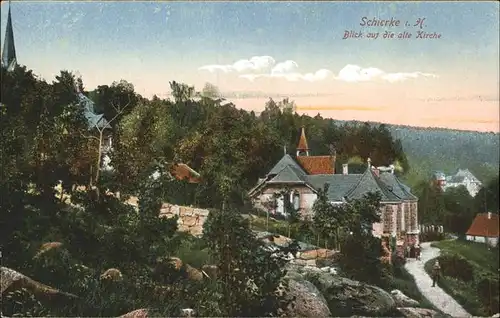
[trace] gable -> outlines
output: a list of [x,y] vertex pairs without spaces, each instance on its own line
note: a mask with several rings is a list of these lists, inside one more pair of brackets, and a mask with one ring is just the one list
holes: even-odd
[[302,176],[306,175],[306,173],[297,163],[290,155],[286,154],[278,162],[270,171],[268,174],[268,176],[272,175],[276,175],[287,166],[293,167],[294,171]]
[[285,166],[278,174],[271,179],[268,183],[304,183],[304,180],[299,176],[300,172],[295,169],[291,166]]
[[389,172],[380,173],[380,179],[386,186],[388,190],[400,198],[404,200],[415,200],[418,198],[410,192],[409,188],[402,183],[395,175]]
[[402,199],[390,191],[387,187],[379,178],[375,176],[370,167],[365,172],[361,177],[358,183],[344,196],[348,199],[363,199],[364,195],[370,192],[378,192],[381,196],[381,202],[398,202]]

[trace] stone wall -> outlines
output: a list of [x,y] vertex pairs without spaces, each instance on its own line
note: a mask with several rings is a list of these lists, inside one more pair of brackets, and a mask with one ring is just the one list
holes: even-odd
[[[176,216],[178,217],[178,231],[186,232],[194,236],[201,236],[203,231],[203,226],[209,214],[209,210],[205,209],[175,205],[167,203],[163,203],[160,210],[159,217],[172,218]],[[138,206],[138,201],[137,197],[131,197],[125,202],[136,207]]]
[[178,216],[178,230],[183,232],[187,232],[194,236],[201,236],[203,232],[203,225],[207,218],[209,213],[209,211],[205,209],[201,209],[197,208],[174,205],[168,203],[164,203],[161,208],[159,216],[162,217],[170,218]]

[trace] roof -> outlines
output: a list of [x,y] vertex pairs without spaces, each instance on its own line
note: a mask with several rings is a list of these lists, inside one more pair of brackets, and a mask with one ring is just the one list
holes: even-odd
[[364,195],[370,192],[378,192],[381,196],[381,202],[396,202],[401,201],[402,198],[399,197],[389,190],[385,184],[374,173],[371,168],[367,168],[365,172],[360,178],[358,182],[350,191],[346,193],[345,197],[348,199],[360,199],[364,197]]
[[309,150],[306,137],[305,135],[305,131],[304,127],[302,127],[301,132],[301,134],[298,145],[297,146],[297,150]]
[[14,39],[13,29],[12,25],[11,10],[9,3],[9,8],[7,20],[6,31],[4,41],[4,45],[2,53],[2,66],[10,70],[17,65],[16,53]]
[[475,236],[494,237],[499,237],[499,217],[497,213],[491,213],[491,219],[488,219],[488,213],[481,213],[477,214],[469,229],[465,235]]
[[82,93],[78,93],[78,98],[80,103],[84,109],[84,115],[88,122],[89,129],[98,128],[111,128],[109,122],[104,118],[103,114],[96,114],[94,108],[94,102]]
[[358,184],[363,174],[350,174],[346,175],[340,174],[332,174],[330,175],[314,175],[308,176],[308,180],[312,186],[319,190],[323,188],[325,183],[328,183],[329,185],[327,196],[330,201],[339,202],[343,201],[349,191]]
[[190,183],[199,183],[200,181],[200,174],[186,164],[182,163],[172,165],[170,172],[176,179],[181,180],[185,180],[189,182]]
[[272,183],[304,183],[303,177],[304,177],[300,172],[299,170],[292,166],[285,166],[278,174],[269,181],[267,182]]
[[303,176],[307,174],[306,173],[289,154],[285,154],[276,165],[272,168],[268,174],[268,176],[271,175],[275,175],[279,173],[283,168],[287,166],[291,166],[295,167],[298,173]]
[[311,175],[322,174],[334,174],[335,158],[334,156],[297,156],[297,160],[307,173]]
[[389,172],[381,172],[379,176],[381,181],[387,186],[388,190],[400,198],[404,200],[415,200],[418,198],[411,193],[410,189],[405,185],[393,174]]

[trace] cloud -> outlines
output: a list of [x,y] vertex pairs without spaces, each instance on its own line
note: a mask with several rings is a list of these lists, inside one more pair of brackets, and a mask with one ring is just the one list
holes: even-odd
[[200,67],[199,70],[214,72],[221,71],[225,73],[239,73],[238,77],[246,79],[252,82],[259,78],[280,78],[289,81],[302,81],[314,82],[332,79],[351,83],[373,81],[377,80],[392,83],[401,82],[410,79],[415,79],[421,77],[431,77],[436,78],[437,76],[433,74],[420,72],[404,72],[388,73],[378,68],[372,67],[364,68],[357,65],[349,64],[342,68],[337,75],[327,69],[320,69],[313,73],[300,73],[298,63],[292,60],[287,60],[277,63],[271,56],[254,56],[253,58],[240,60],[232,64],[222,65],[213,64]]
[[251,58],[239,60],[232,64],[222,65],[213,64],[200,67],[199,70],[204,70],[208,71],[212,73],[218,71],[222,71],[226,73],[233,72],[243,73],[244,72],[260,72],[269,71],[276,63],[272,57],[268,56],[255,56]]
[[342,81],[349,82],[363,82],[377,80],[383,80],[392,83],[404,81],[408,79],[422,77],[431,77],[436,78],[437,76],[433,74],[420,72],[416,72],[404,73],[400,72],[396,73],[387,73],[380,69],[372,67],[367,68],[363,68],[357,65],[348,64],[343,68],[335,78]]

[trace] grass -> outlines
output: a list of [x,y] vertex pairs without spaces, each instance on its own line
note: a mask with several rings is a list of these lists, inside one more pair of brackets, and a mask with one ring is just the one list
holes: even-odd
[[[465,282],[458,278],[451,277],[446,275],[446,266],[442,265],[442,275],[438,283],[441,288],[452,297],[466,310],[471,314],[477,316],[486,316],[490,314],[487,310],[488,300],[483,299],[478,295],[477,284],[477,278],[483,275],[498,277],[498,249],[494,248],[490,249],[484,244],[459,240],[450,240],[433,243],[432,246],[441,249],[442,255],[450,254],[458,255],[464,258],[472,266],[474,275],[474,281],[470,282]],[[427,273],[431,275],[433,265],[437,258],[427,261],[424,266]]]
[[499,261],[498,249],[493,248],[489,248],[484,244],[474,242],[459,240],[448,240],[432,243],[431,246],[438,248],[444,253],[458,254],[466,259],[475,267],[479,269],[496,275],[498,273]]

